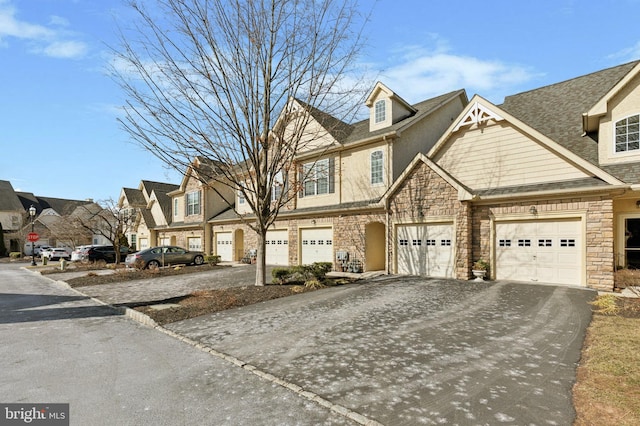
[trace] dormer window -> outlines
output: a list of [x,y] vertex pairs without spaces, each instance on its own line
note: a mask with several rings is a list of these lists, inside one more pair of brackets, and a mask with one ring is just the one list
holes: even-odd
[[640,115],[633,115],[621,120],[617,121],[615,125],[615,151],[616,153],[632,151],[640,149]]
[[375,104],[375,110],[374,119],[375,123],[379,123],[385,121],[386,117],[386,104],[385,100],[378,100]]

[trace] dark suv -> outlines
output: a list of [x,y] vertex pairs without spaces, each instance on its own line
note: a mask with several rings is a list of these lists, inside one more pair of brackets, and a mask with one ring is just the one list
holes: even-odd
[[[95,246],[87,249],[84,259],[90,262],[100,261],[102,260],[108,263],[114,263],[116,259],[115,252],[113,246]],[[120,257],[121,261],[124,261],[128,252],[128,247],[120,247]]]

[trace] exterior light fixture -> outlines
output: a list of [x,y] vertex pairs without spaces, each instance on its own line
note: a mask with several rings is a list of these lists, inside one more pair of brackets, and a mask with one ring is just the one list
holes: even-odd
[[531,206],[529,210],[529,213],[533,215],[537,215],[537,210],[535,206]]
[[[29,211],[29,215],[31,218],[31,232],[33,235],[34,231],[34,221],[36,213],[36,208],[32,205],[31,205],[28,211]],[[32,261],[31,266],[36,266],[35,259],[35,242],[31,241],[32,257]]]

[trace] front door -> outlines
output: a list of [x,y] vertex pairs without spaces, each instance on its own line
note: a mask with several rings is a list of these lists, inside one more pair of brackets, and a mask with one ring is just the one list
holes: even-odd
[[629,218],[625,220],[625,252],[626,268],[640,269],[640,218]]

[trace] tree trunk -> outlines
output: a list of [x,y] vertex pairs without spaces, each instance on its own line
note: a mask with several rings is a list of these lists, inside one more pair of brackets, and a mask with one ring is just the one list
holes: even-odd
[[257,246],[256,269],[256,277],[255,286],[264,286],[266,282],[266,230],[257,233],[257,237],[258,242]]

